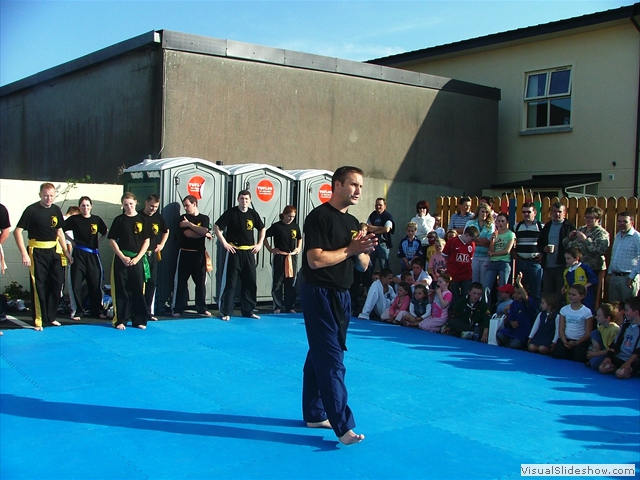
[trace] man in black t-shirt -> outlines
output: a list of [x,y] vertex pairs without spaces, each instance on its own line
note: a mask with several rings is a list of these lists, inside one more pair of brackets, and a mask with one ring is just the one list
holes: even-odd
[[[222,276],[222,284],[220,288],[219,308],[222,320],[228,321],[233,312],[235,287],[236,282],[239,276],[241,283],[241,315],[258,320],[259,316],[254,313],[257,297],[256,268],[255,256],[262,248],[266,232],[264,223],[258,213],[250,207],[251,199],[251,193],[247,190],[241,190],[238,196],[238,206],[226,210],[215,223],[215,233],[223,248],[227,251]],[[258,241],[255,242],[253,229],[258,230]]]
[[[11,224],[10,225],[9,213],[4,205],[0,204],[0,270],[2,274],[4,274],[6,266],[4,257],[4,253],[2,249],[2,245],[10,235],[10,231],[9,231]],[[3,309],[3,302],[0,302],[0,321],[4,320],[6,319],[6,315]],[[2,335],[1,331],[0,335]]]
[[206,255],[205,240],[211,238],[209,217],[200,213],[197,206],[198,202],[194,195],[187,195],[182,202],[186,213],[182,217],[179,224],[181,232],[174,287],[172,309],[174,317],[179,317],[187,306],[188,288],[187,283],[190,276],[193,280],[195,285],[195,306],[198,313],[205,316],[211,316],[206,307]]
[[169,236],[169,230],[165,220],[158,210],[160,203],[160,197],[155,193],[149,195],[145,201],[145,208],[138,213],[149,223],[152,234],[148,250],[146,254],[148,259],[150,271],[150,277],[145,286],[145,297],[150,315],[149,319],[153,321],[157,321],[155,314],[156,290],[158,271],[158,263],[161,259],[161,253],[166,243]]
[[363,184],[363,172],[360,168],[344,166],[335,171],[332,180],[332,197],[328,202],[317,207],[307,216],[304,226],[305,243],[302,272],[305,278],[301,292],[301,300],[309,348],[303,371],[303,388],[302,397],[303,419],[311,428],[332,428],[342,444],[356,444],[364,439],[364,435],[354,433],[355,423],[351,410],[347,404],[347,391],[344,382],[345,367],[343,363],[346,346],[346,336],[351,310],[351,301],[348,289],[352,283],[354,266],[358,271],[365,271],[370,263],[369,254],[375,250],[377,240],[375,234],[365,234],[361,232],[358,220],[347,212],[349,206],[357,204],[360,198]]
[[[55,197],[55,186],[50,183],[43,183],[40,188],[40,201],[27,207],[23,213],[14,231],[14,236],[18,248],[22,256],[22,264],[30,269],[32,301],[32,314],[34,322],[35,330],[41,331],[44,325],[61,326],[56,317],[64,276],[61,255],[66,255],[69,264],[74,263],[65,246],[65,238],[62,228],[64,224],[63,215],[59,207],[53,204]],[[29,244],[26,250],[22,233],[24,229],[28,231]]]

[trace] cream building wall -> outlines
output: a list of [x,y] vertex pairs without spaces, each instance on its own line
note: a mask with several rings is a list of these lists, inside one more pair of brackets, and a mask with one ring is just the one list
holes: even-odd
[[[23,266],[21,262],[21,256],[14,239],[13,232],[25,208],[29,205],[39,201],[39,190],[42,182],[0,179],[0,202],[8,209],[11,222],[11,235],[3,245],[7,267],[4,275],[0,275],[0,293],[4,291],[6,286],[13,281],[18,282],[26,291],[30,290],[29,275],[28,268]],[[50,182],[55,185],[57,195],[54,203],[60,207],[65,215],[69,206],[77,206],[80,196],[88,196],[92,199],[93,205],[92,213],[101,217],[109,227],[116,216],[122,213],[120,200],[124,188],[120,185],[79,183],[74,185],[64,182]],[[105,273],[105,284],[110,283],[108,275],[112,260],[113,253],[106,238],[100,245],[100,253]],[[24,232],[25,245],[27,241],[27,233]]]
[[[499,88],[502,96],[499,108],[497,173],[494,184],[528,179],[534,174],[602,173],[599,196],[629,196],[633,194],[635,168],[640,50],[640,34],[629,20],[588,29],[566,31],[551,38],[535,37],[516,44],[503,44],[454,54],[446,58],[429,58],[409,66],[398,64],[399,68],[453,78]],[[524,97],[526,73],[563,66],[572,67],[572,95],[571,132],[523,135],[525,115]]]

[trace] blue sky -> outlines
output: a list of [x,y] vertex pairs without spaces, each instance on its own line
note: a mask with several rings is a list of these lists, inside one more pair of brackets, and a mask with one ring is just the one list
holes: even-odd
[[0,85],[4,85],[149,31],[165,29],[360,61],[563,19],[633,4],[633,1],[529,0],[491,1],[484,0],[374,1],[366,0],[268,1],[116,0],[103,1],[83,0],[66,1],[54,0],[0,0]]

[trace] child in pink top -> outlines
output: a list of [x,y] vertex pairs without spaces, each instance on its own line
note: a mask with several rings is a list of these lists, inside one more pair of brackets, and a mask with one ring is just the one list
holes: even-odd
[[428,267],[428,272],[432,277],[434,282],[437,281],[440,274],[446,272],[446,257],[442,253],[444,246],[446,242],[441,239],[437,239],[434,244],[435,248],[435,252],[429,260]]
[[409,309],[411,298],[411,287],[407,282],[403,282],[398,285],[396,298],[393,301],[389,309],[384,312],[381,316],[382,320],[388,323],[400,324],[400,321],[395,319],[400,311],[408,311]]
[[420,329],[433,332],[440,332],[441,328],[448,320],[448,309],[453,297],[452,293],[448,288],[451,278],[447,273],[441,273],[437,281],[437,286],[434,299],[431,305],[431,315],[426,318],[418,324]]

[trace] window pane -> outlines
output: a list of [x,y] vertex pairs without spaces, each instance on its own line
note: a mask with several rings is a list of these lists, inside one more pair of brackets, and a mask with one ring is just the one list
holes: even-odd
[[545,95],[547,73],[541,73],[543,74],[529,75],[528,80],[527,90],[525,98],[531,98],[540,97]]
[[562,98],[560,99],[555,99],[550,101],[551,104],[550,109],[550,126],[563,125],[570,125],[571,117],[571,98]]
[[596,183],[592,184],[589,184],[585,186],[585,194],[590,195],[597,196],[598,194],[598,184]]
[[527,106],[527,128],[543,127],[547,126],[547,100],[542,102],[529,102]]
[[570,89],[570,70],[562,70],[560,71],[556,71],[551,73],[551,79],[550,84],[549,95],[568,94]]

